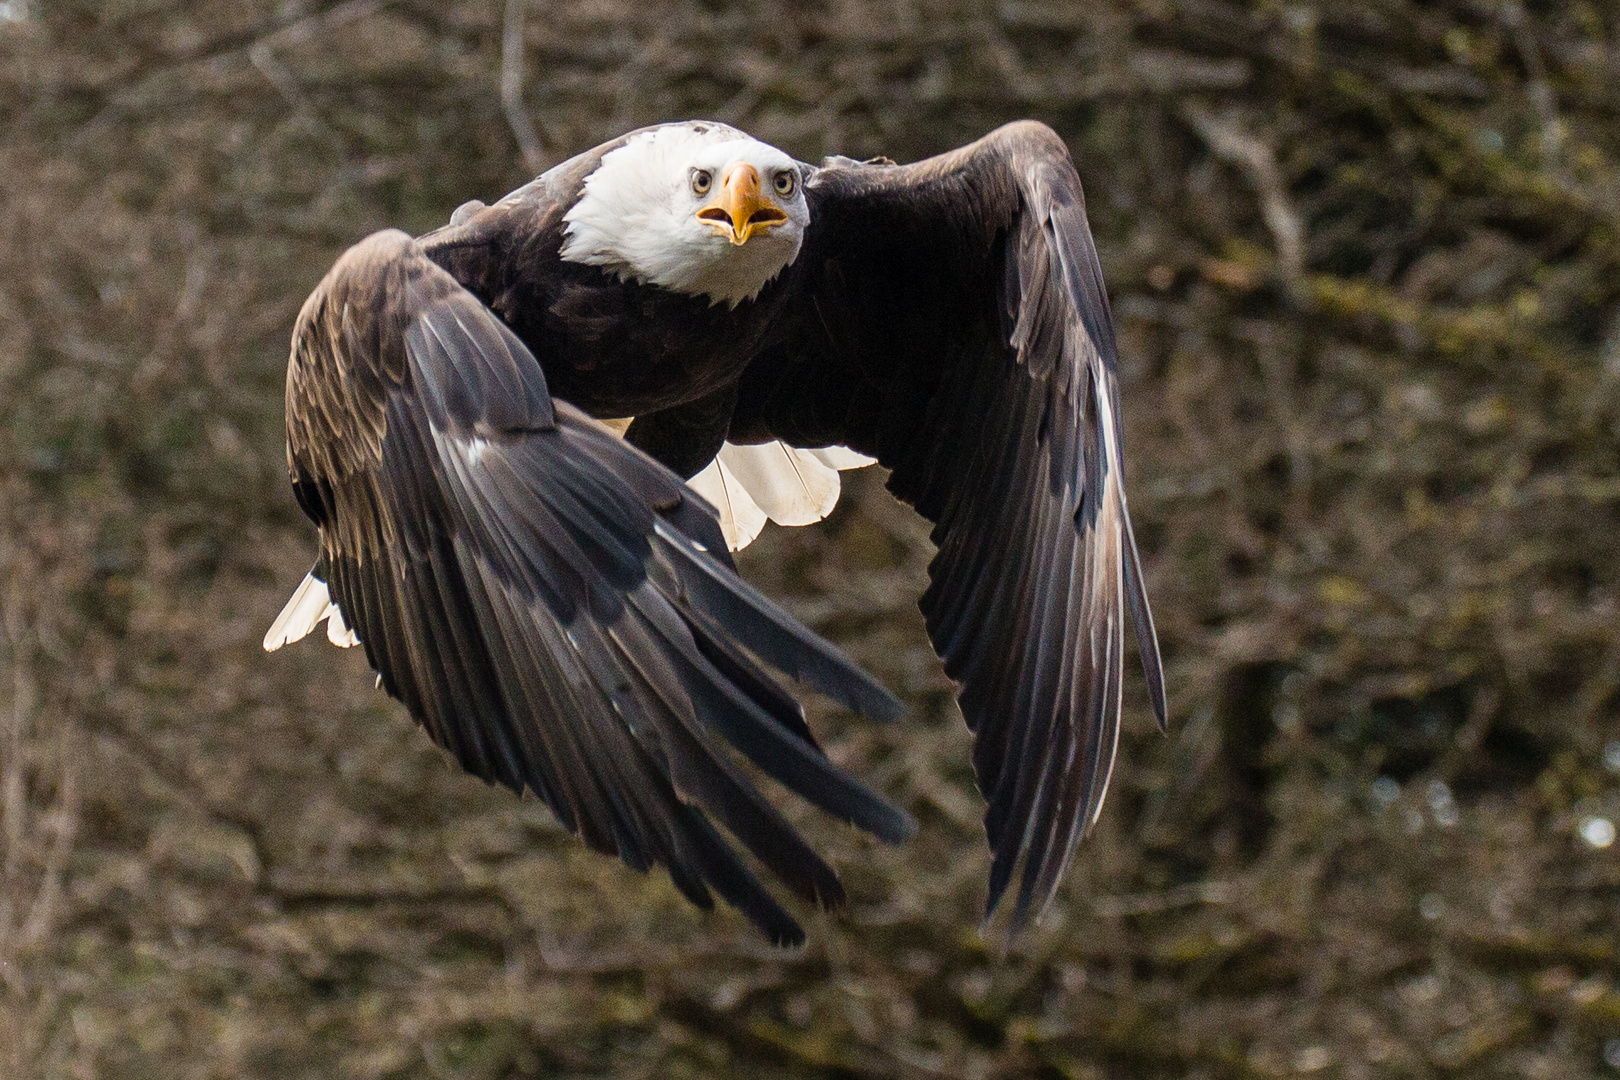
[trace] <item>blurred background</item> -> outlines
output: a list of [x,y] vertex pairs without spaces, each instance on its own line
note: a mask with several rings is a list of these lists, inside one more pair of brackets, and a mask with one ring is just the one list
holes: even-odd
[[[1600,1077],[1620,1072],[1620,633],[1620,14],[1612,3],[1370,0],[750,0],[735,2],[0,0],[0,1077],[771,1077],[901,1078]],[[1131,499],[1168,666],[1172,729],[1156,735],[1132,660],[1126,735],[1108,805],[1047,922],[1009,949],[978,931],[988,864],[964,728],[914,607],[930,553],[923,523],[888,498],[875,471],[846,475],[846,500],[822,528],[769,531],[742,559],[746,574],[904,695],[913,714],[886,730],[813,703],[811,720],[836,759],[910,808],[922,825],[916,841],[893,850],[779,799],[851,887],[848,912],[810,920],[806,949],[774,953],[733,913],[692,910],[666,881],[587,853],[538,806],[462,776],[373,685],[362,656],[310,641],[267,657],[258,641],[315,551],[284,480],[282,383],[290,325],[303,298],[343,248],[381,226],[430,230],[466,198],[494,199],[549,164],[641,124],[696,116],[731,121],[797,155],[926,157],[1026,115],[1056,126],[1078,161],[1120,331]]]

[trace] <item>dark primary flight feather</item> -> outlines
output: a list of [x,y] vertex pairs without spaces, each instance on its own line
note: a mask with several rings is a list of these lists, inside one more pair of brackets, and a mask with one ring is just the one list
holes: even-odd
[[934,522],[937,551],[921,606],[974,737],[974,759],[993,856],[988,908],[993,911],[1021,863],[1013,925],[1048,905],[1076,847],[1100,811],[1117,747],[1128,612],[1160,727],[1166,715],[1160,658],[1126,505],[1114,333],[1077,174],[1062,141],[1043,124],[1012,124],[961,150],[906,167],[841,161],[811,174],[807,186],[812,225],[783,289],[788,293],[775,343],[745,373],[731,438],[778,437],[802,447],[843,443],[891,468],[890,489]]
[[801,898],[831,908],[845,901],[840,881],[737,769],[728,746],[816,805],[892,843],[913,831],[908,816],[830,764],[812,740],[795,703],[752,658],[758,656],[859,710],[887,719],[900,711],[891,695],[734,575],[713,511],[683,488],[678,477],[550,393],[540,366],[514,333],[403,233],[386,231],[349,250],[312,295],[297,320],[287,390],[290,465],[299,501],[321,527],[320,573],[386,689],[470,772],[518,791],[530,788],[591,845],[640,869],[662,864],[691,901],[708,908],[712,890],[745,913],[774,943],[798,943],[804,935],[711,824],[716,820]]

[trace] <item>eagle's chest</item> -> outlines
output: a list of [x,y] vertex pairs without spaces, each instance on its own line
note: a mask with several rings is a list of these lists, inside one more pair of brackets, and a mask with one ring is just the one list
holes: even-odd
[[593,268],[579,266],[537,285],[529,296],[503,298],[495,304],[540,361],[552,394],[600,417],[639,415],[690,401],[735,382],[760,349],[776,307],[773,289],[734,308],[654,286],[620,282]]

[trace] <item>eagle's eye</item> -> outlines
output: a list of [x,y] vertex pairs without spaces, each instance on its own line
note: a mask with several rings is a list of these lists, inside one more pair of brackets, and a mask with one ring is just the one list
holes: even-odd
[[707,195],[712,185],[712,174],[707,170],[698,169],[693,171],[690,182],[692,192],[698,196]]
[[793,173],[789,171],[781,171],[775,175],[773,185],[777,194],[785,198],[791,196],[795,187],[795,178]]

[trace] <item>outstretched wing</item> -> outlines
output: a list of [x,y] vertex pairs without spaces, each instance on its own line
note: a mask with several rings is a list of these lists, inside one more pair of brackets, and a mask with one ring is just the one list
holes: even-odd
[[746,372],[731,438],[781,438],[797,446],[848,445],[891,468],[890,489],[935,523],[936,556],[921,607],[975,739],[974,761],[994,857],[987,908],[993,911],[1022,861],[1013,925],[1048,905],[1078,842],[1097,818],[1111,772],[1119,729],[1126,611],[1133,617],[1155,713],[1166,722],[1160,660],[1125,499],[1114,334],[1077,174],[1061,139],[1044,125],[1026,122],[1001,128],[969,147],[907,167],[834,160],[808,177],[811,223],[800,258],[781,287],[795,291],[776,344]]
[[287,391],[290,466],[298,500],[321,528],[317,573],[388,691],[470,772],[518,791],[529,787],[591,845],[639,869],[662,864],[691,901],[708,908],[714,889],[778,943],[797,943],[804,935],[711,824],[711,816],[803,899],[829,907],[845,900],[838,878],[738,771],[727,744],[812,803],[891,842],[914,828],[907,815],[826,761],[792,698],[759,666],[756,656],[871,717],[892,718],[901,708],[877,683],[735,576],[713,510],[683,487],[678,477],[577,410],[550,399],[540,367],[514,334],[401,232],[376,233],[343,256],[307,302],[296,325]]

